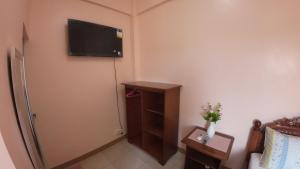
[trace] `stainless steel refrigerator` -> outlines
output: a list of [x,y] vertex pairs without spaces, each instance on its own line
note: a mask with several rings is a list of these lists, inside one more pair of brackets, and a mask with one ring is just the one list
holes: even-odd
[[45,169],[45,166],[43,158],[42,153],[38,139],[35,126],[36,115],[32,113],[28,94],[28,90],[26,84],[26,80],[24,60],[24,56],[13,47],[10,52],[9,60],[9,73],[12,91],[12,96],[16,115],[16,119],[22,136],[23,141],[30,159],[35,169]]

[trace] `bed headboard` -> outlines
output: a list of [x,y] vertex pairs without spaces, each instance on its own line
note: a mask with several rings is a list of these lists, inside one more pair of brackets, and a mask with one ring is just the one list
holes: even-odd
[[252,153],[262,153],[263,151],[265,129],[267,126],[280,132],[286,134],[290,135],[299,136],[300,138],[300,117],[295,117],[297,118],[287,119],[289,118],[284,118],[262,125],[261,121],[257,120],[254,120],[253,125],[250,132],[247,148],[247,161],[249,161],[250,155]]

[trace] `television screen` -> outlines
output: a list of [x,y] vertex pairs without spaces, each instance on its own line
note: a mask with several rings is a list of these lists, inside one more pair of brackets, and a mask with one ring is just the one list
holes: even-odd
[[122,57],[122,38],[123,34],[121,29],[114,28],[97,24],[82,21],[71,19],[68,20],[69,55],[74,56],[88,56],[111,57]]

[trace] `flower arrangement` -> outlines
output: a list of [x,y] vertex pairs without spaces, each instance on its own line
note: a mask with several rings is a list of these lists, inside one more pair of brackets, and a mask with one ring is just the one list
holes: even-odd
[[208,103],[207,107],[203,108],[204,112],[203,115],[202,115],[205,120],[209,122],[213,122],[215,123],[220,120],[221,120],[222,113],[221,115],[220,111],[223,109],[221,109],[222,105],[219,103],[218,103],[214,106],[209,103]]

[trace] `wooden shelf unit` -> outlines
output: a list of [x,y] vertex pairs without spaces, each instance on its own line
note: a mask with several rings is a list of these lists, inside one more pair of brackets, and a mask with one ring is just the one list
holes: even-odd
[[149,82],[130,82],[128,83],[124,83],[125,87],[127,119],[127,125],[128,139],[129,143],[136,145],[147,152],[159,161],[163,166],[171,156],[176,153],[177,150],[178,138],[179,105],[180,101],[180,85]]

